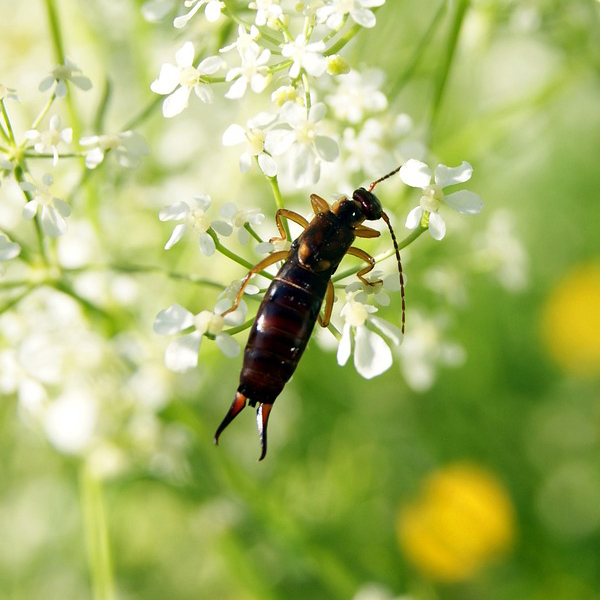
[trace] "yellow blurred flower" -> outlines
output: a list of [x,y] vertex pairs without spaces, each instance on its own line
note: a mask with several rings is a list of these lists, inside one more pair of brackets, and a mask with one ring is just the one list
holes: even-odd
[[573,374],[592,376],[600,374],[600,262],[594,262],[575,267],[561,279],[547,300],[542,317],[542,332],[550,353],[563,369]]
[[406,556],[426,576],[432,579],[449,582],[467,579],[474,575],[485,563],[510,545],[514,536],[514,520],[512,506],[505,489],[495,477],[478,466],[466,463],[456,463],[433,473],[425,482],[420,496],[400,509],[397,524],[398,540]]

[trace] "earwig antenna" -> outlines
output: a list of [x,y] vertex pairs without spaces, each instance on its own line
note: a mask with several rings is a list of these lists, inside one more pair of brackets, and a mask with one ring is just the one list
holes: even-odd
[[400,166],[384,176],[377,180],[371,183],[368,189],[369,192],[372,192],[376,185],[381,182],[392,176],[398,172],[402,166],[401,164]]
[[[386,213],[382,211],[381,217],[388,226],[392,239],[396,255],[399,273],[399,277],[401,292],[402,309],[401,324],[401,328],[402,334],[404,334],[405,326],[405,299],[404,280],[401,259],[399,249],[396,238],[389,219]],[[385,179],[399,170],[397,169],[381,179]],[[378,180],[372,185],[371,189],[377,183],[382,180]]]

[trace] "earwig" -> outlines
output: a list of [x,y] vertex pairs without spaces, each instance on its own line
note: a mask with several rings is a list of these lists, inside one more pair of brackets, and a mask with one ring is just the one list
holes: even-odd
[[[239,385],[230,409],[216,431],[214,439],[216,444],[222,432],[247,404],[253,407],[257,405],[257,423],[261,446],[260,461],[265,457],[267,450],[267,424],[273,404],[294,372],[303,353],[317,320],[323,328],[328,326],[333,308],[334,290],[331,278],[346,254],[356,256],[368,264],[356,273],[362,283],[371,286],[379,284],[381,280],[371,282],[363,277],[375,267],[375,259],[364,251],[352,245],[356,238],[372,238],[380,236],[380,232],[361,224],[366,220],[383,219],[390,230],[398,264],[402,302],[402,333],[405,325],[404,282],[399,249],[391,224],[378,199],[372,192],[376,185],[399,171],[400,167],[370,184],[369,189],[359,188],[353,192],[352,198],[342,197],[331,206],[322,198],[315,194],[310,197],[315,216],[310,223],[301,215],[285,209],[277,210],[276,223],[281,236],[270,241],[285,241],[287,237],[281,218],[286,218],[302,226],[305,230],[291,245],[290,250],[274,252],[251,269],[244,279],[230,312],[237,308],[249,279],[255,274],[278,261],[285,261],[266,292],[253,323],[245,350]],[[322,317],[320,311],[324,299],[325,305]]]

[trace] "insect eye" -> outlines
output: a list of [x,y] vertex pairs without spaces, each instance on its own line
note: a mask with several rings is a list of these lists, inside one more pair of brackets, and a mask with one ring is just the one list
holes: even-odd
[[360,203],[363,213],[368,220],[378,220],[381,216],[382,208],[381,210],[381,205],[377,197],[372,193],[363,188],[355,190],[352,197],[356,201]]

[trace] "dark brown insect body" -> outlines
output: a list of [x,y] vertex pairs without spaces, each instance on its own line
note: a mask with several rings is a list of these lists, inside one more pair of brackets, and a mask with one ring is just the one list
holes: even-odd
[[[369,264],[357,274],[363,282],[373,284],[363,278],[374,266],[374,259],[363,251],[352,246],[356,237],[376,237],[380,233],[362,225],[362,221],[383,218],[389,223],[378,199],[371,191],[378,181],[367,190],[360,188],[353,193],[352,199],[343,197],[331,207],[320,197],[313,195],[311,199],[316,214],[310,224],[301,216],[286,210],[277,211],[277,224],[284,240],[285,234],[280,217],[286,217],[304,226],[305,230],[292,244],[290,251],[275,252],[253,268],[244,281],[232,310],[236,307],[249,277],[276,261],[286,259],[265,294],[250,332],[245,350],[239,385],[232,406],[215,434],[215,442],[228,424],[248,403],[252,406],[258,405],[257,418],[262,450],[260,459],[265,457],[267,445],[266,431],[269,414],[273,404],[294,372],[318,318],[324,327],[328,324],[333,302],[333,289],[331,278],[346,253],[358,256]],[[323,319],[319,315],[324,298],[326,303]]]

